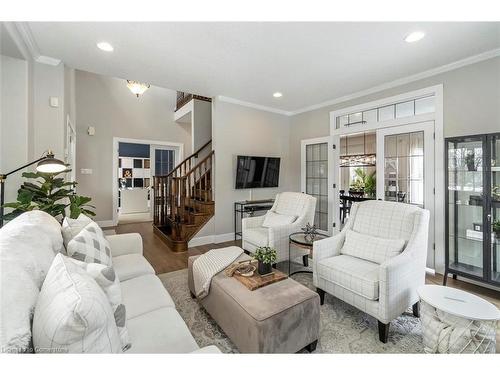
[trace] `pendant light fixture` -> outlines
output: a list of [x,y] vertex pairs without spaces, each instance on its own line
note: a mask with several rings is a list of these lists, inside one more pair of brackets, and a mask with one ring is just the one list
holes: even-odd
[[127,86],[133,94],[134,94],[138,97],[143,94],[146,90],[150,88],[150,85],[136,81],[131,80],[127,80]]

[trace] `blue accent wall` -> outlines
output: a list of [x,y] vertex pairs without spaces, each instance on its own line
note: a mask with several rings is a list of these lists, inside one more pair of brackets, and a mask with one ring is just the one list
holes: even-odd
[[146,144],[141,144],[129,143],[119,142],[119,157],[129,157],[146,158],[150,158],[150,145]]

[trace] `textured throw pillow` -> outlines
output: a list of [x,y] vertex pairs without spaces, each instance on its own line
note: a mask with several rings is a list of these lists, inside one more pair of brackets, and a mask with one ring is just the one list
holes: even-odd
[[87,263],[70,258],[66,258],[82,268],[94,279],[101,288],[109,300],[111,306],[122,345],[122,350],[125,351],[131,347],[131,343],[129,338],[128,331],[125,325],[126,321],[126,308],[122,301],[121,289],[119,280],[113,268],[102,264],[94,263]]
[[80,214],[77,219],[73,219],[65,217],[62,224],[62,233],[64,242],[64,246],[67,248],[70,241],[79,234],[82,229],[89,224],[93,222],[93,220],[83,214]]
[[265,216],[262,226],[268,228],[278,226],[285,225],[293,223],[296,219],[298,217],[294,216],[278,214],[272,211],[268,211]]
[[101,229],[94,221],[83,228],[78,235],[69,242],[67,248],[67,254],[71,257],[75,259],[89,263],[96,263],[103,264],[108,266],[112,265],[110,246]]
[[54,259],[40,292],[35,310],[33,324],[33,342],[36,353],[118,353],[122,351],[122,347],[118,331],[109,301],[101,288],[87,271],[73,262],[62,254],[58,254]]
[[341,250],[341,254],[348,255],[363,259],[380,264],[381,264],[387,260],[398,255],[402,252],[405,242],[403,239],[386,239],[372,236],[353,231],[354,230],[347,230],[344,245]]

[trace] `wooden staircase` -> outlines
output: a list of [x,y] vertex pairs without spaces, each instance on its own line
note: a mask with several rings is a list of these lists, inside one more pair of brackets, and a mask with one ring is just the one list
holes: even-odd
[[[175,252],[187,251],[189,242],[210,219],[214,215],[215,209],[212,186],[214,159],[214,151],[207,148],[212,142],[209,141],[194,153],[187,158],[166,176],[153,176],[154,200],[154,232]],[[207,154],[198,162],[198,156],[203,153]]]

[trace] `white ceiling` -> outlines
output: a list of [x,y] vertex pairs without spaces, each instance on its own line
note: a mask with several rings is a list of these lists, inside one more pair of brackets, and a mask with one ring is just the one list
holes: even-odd
[[[171,23],[167,22],[147,23],[82,23],[30,22],[29,26],[41,55],[62,59],[67,66],[106,75],[143,81],[162,87],[210,96],[220,95],[286,111],[294,111],[437,67],[500,47],[500,23],[388,23],[337,23]],[[413,30],[424,30],[427,36],[418,43],[408,44],[402,39]],[[97,41],[107,41],[114,46],[114,53],[105,53],[96,48]],[[273,98],[272,94],[277,91],[284,93],[282,98]]]

